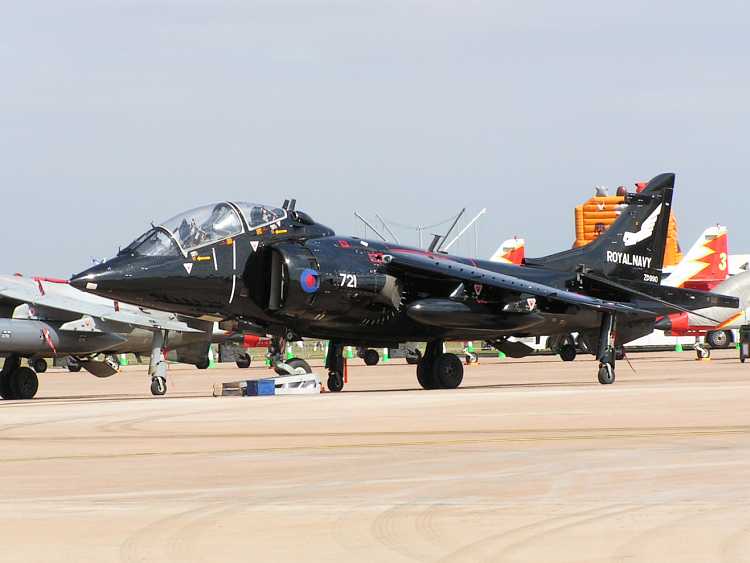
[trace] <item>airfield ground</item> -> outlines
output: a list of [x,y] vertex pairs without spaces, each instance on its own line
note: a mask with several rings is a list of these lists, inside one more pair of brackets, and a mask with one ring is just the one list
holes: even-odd
[[199,370],[173,365],[168,397],[150,397],[144,367],[132,366],[108,381],[55,370],[42,375],[39,398],[26,402],[0,402],[0,560],[5,562],[99,561],[502,561],[750,561],[750,365],[741,365],[734,351],[717,353],[711,362],[697,362],[690,353],[636,354],[618,366],[618,381],[609,387],[595,383],[595,363],[583,358],[567,365],[552,357],[517,360],[483,360],[480,366],[467,368],[463,388],[451,391],[417,391],[413,367],[400,360],[369,369],[355,361],[345,393],[256,398],[210,397],[213,382],[266,376],[264,368]]

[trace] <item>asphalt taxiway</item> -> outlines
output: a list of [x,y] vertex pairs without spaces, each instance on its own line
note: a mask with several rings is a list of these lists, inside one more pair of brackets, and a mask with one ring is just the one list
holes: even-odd
[[0,558],[3,562],[118,561],[750,561],[750,365],[740,363],[729,350],[701,363],[688,353],[636,354],[618,365],[617,382],[609,387],[595,383],[595,362],[583,358],[567,364],[552,356],[519,360],[487,360],[469,369],[459,390],[418,391],[413,367],[398,359],[379,367],[351,366],[349,386],[340,394],[250,398],[210,396],[214,382],[266,376],[262,367],[247,370],[225,367],[203,371],[172,365],[167,397],[150,397],[145,366],[132,366],[108,380],[59,371],[42,374],[38,399],[25,402],[0,402]]

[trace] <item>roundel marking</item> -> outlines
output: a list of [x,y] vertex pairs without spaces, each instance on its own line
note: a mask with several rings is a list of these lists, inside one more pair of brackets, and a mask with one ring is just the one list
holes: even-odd
[[316,270],[310,269],[304,269],[300,276],[300,283],[303,290],[308,293],[312,293],[316,292],[319,288],[320,284],[319,278],[319,274]]

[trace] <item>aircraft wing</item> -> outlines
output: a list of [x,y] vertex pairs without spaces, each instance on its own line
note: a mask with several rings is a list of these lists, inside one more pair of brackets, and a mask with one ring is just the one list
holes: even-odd
[[524,294],[585,308],[622,314],[656,316],[653,312],[637,308],[618,302],[607,301],[512,276],[465,264],[446,257],[417,254],[400,254],[395,252],[383,258],[390,268],[417,275],[438,276],[464,283],[479,284],[515,294]]
[[107,322],[154,330],[170,330],[182,332],[199,333],[204,331],[194,328],[172,315],[162,314],[152,315],[143,311],[124,309],[118,311],[112,301],[110,306],[105,302],[99,303],[77,298],[73,295],[51,290],[41,291],[35,283],[0,284],[0,302],[19,304],[27,303],[34,306],[46,309],[52,309],[100,319]]

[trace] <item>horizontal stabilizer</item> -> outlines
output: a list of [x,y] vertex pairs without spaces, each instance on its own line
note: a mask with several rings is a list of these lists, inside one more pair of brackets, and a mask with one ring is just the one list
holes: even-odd
[[[664,286],[654,286],[649,284],[645,287],[640,287],[636,284],[627,285],[616,282],[611,279],[592,273],[585,273],[582,278],[593,281],[597,285],[605,286],[620,291],[627,295],[633,296],[659,303],[669,309],[685,312],[689,312],[710,307],[720,307],[734,309],[739,308],[739,299],[736,297],[694,290]],[[720,322],[708,317],[703,317],[713,322]]]

